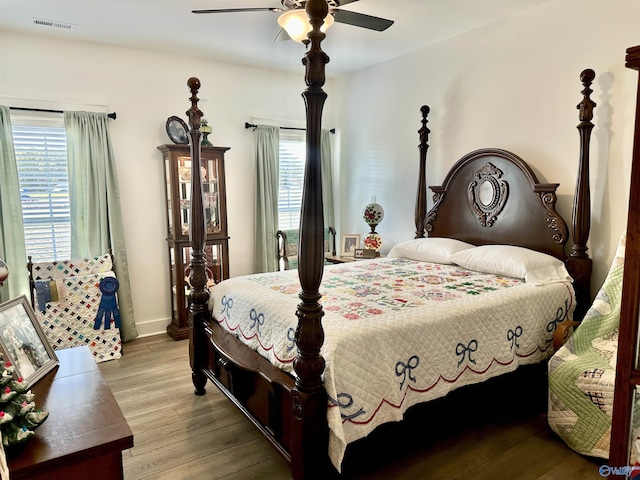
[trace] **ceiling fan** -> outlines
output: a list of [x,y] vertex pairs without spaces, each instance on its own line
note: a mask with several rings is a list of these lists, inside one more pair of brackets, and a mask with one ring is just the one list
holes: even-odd
[[[327,0],[330,14],[335,22],[341,23],[377,31],[383,31],[390,27],[394,22],[390,20],[350,11],[340,10],[339,7],[359,0]],[[288,12],[294,10],[303,10],[307,0],[281,0],[282,7],[244,8],[218,9],[192,10],[193,14],[253,12],[259,11],[278,12]],[[275,40],[286,40],[291,38],[283,28],[277,36]]]

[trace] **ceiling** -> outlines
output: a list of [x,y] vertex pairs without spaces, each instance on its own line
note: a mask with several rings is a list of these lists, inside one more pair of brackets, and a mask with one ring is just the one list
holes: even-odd
[[[262,12],[222,13],[195,16],[190,10],[254,7],[282,7],[279,0],[0,0],[0,30],[36,35],[199,57],[218,61],[290,71],[301,71],[301,59],[306,51],[304,45],[291,41],[274,41],[280,29],[277,24],[278,13]],[[394,20],[394,24],[383,33],[335,22],[321,46],[331,59],[327,69],[327,76],[337,76],[371,66],[412,51],[539,6],[554,0],[361,0],[345,5],[342,9]],[[34,19],[46,20],[73,25],[70,29],[34,25]]]

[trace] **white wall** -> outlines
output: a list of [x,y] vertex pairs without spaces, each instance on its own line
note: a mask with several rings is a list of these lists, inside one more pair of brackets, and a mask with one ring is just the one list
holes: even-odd
[[[579,74],[585,68],[594,68],[595,129],[591,153],[593,221],[589,254],[594,258],[594,291],[601,285],[626,221],[637,72],[624,68],[625,49],[640,43],[637,27],[640,9],[638,0],[560,0],[547,4],[518,17],[491,25],[326,84],[328,98],[325,108],[325,127],[338,127],[336,176],[340,179],[339,233],[367,233],[360,211],[374,194],[387,213],[377,230],[384,238],[383,252],[396,242],[414,237],[413,213],[416,185],[420,107],[424,104],[431,106],[427,183],[440,184],[450,166],[465,153],[478,148],[495,147],[509,149],[531,163],[540,181],[559,182],[559,210],[569,219],[579,151],[576,104],[581,100]],[[118,165],[136,320],[140,334],[164,331],[170,316],[162,164],[156,146],[169,141],[163,128],[168,115],[184,116],[188,106],[187,78],[199,76],[214,132],[213,144],[231,147],[226,156],[230,241],[230,275],[251,273],[253,250],[253,190],[252,135],[243,125],[254,117],[296,122],[304,120],[304,72],[289,74],[137,50],[68,42],[0,32],[0,97],[78,104],[102,104],[119,116],[110,126]]]
[[520,16],[476,30],[341,79],[335,84],[340,97],[328,99],[339,106],[338,123],[342,130],[340,177],[342,202],[340,231],[366,233],[367,229],[361,217],[361,210],[374,194],[387,213],[377,230],[384,240],[383,252],[395,243],[413,237],[415,229],[413,219],[419,151],[420,106],[427,103],[431,108],[428,126],[431,130],[427,163],[428,185],[440,185],[448,169],[467,152],[483,147],[495,147],[509,150],[529,161],[541,182],[560,182],[558,209],[570,221],[579,150],[577,103],[582,99],[579,75],[584,68],[593,68],[596,73],[592,98],[596,103],[591,158],[591,189],[593,214],[589,254],[594,258],[593,292],[597,291],[606,275],[620,235],[626,225],[637,72],[624,67],[626,48],[640,44],[640,1],[563,0],[549,3]]
[[[305,88],[303,66],[297,75],[144,51],[20,35],[0,32],[0,97],[16,98],[13,106],[36,106],[39,100],[46,108],[53,102],[62,105],[93,104],[106,105],[108,112],[117,112],[117,120],[109,123],[119,177],[136,323],[140,335],[162,332],[169,323],[170,305],[162,156],[156,147],[170,141],[165,132],[165,123],[168,116],[177,115],[186,120],[185,112],[190,106],[187,79],[194,75],[201,80],[200,98],[205,99],[213,131],[210,140],[216,145],[231,147],[226,156],[226,168],[230,246],[230,272],[232,276],[251,273],[253,268],[254,169],[251,131],[244,128],[244,123],[254,117],[304,123],[305,111],[301,94]],[[327,128],[334,128],[330,105],[325,105],[325,117]],[[331,96],[331,81],[324,88]],[[305,54],[301,45],[300,58]]]

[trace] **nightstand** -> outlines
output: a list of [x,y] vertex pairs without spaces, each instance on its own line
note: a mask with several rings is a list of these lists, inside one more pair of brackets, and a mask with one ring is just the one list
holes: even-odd
[[[351,256],[341,256],[325,255],[325,260],[330,263],[334,264],[351,263],[349,262],[368,260],[364,258],[355,258]],[[374,258],[385,258],[387,255],[381,255]]]
[[330,263],[335,264],[349,263],[357,260],[355,258],[351,256],[325,255],[325,259]]

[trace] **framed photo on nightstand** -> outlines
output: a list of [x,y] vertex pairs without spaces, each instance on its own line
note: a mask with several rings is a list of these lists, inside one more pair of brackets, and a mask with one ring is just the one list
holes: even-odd
[[355,250],[360,248],[361,234],[342,234],[341,239],[341,256],[349,256],[353,258]]
[[376,258],[376,252],[375,250],[367,249],[361,249],[359,248],[354,251],[354,258],[361,259],[371,259]]

